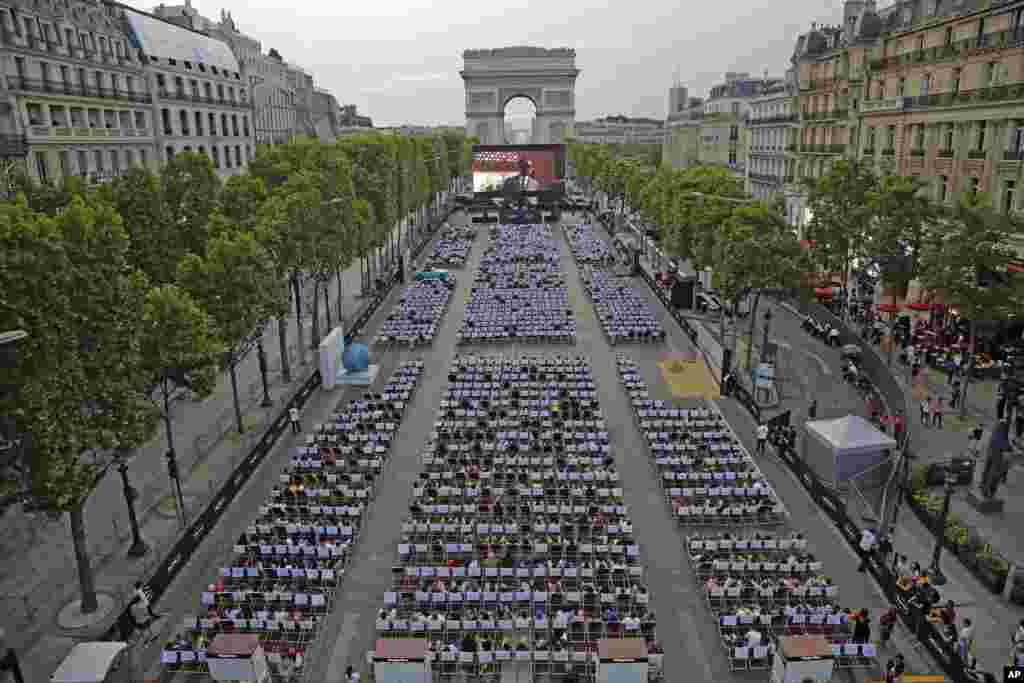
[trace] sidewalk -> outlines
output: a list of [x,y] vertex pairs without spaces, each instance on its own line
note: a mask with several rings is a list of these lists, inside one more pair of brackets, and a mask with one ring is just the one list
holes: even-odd
[[[0,625],[8,634],[8,644],[18,650],[27,681],[46,680],[75,641],[98,635],[89,629],[71,630],[61,627],[70,625],[64,607],[79,596],[77,572],[66,514],[55,519],[9,509],[0,536],[0,548],[5,557],[0,563]],[[211,397],[201,402],[185,400],[173,405],[175,440],[189,520],[199,513],[259,438],[290,396],[316,368],[315,356],[308,348],[300,354],[293,312],[289,318],[287,332],[292,382],[283,382],[276,324],[269,326],[263,339],[268,363],[268,386],[273,406],[260,406],[264,394],[255,351],[238,366],[239,394],[246,433],[237,434],[229,379],[224,375]],[[163,455],[166,448],[162,429],[150,443],[135,452],[129,466],[129,477],[139,496],[135,504],[142,533],[151,551],[138,560],[125,557],[131,542],[126,505],[118,472],[109,471],[85,506],[86,535],[101,606],[119,612],[136,580],[147,576],[180,536]],[[342,274],[344,320],[353,321],[361,307],[359,263]],[[312,289],[306,286],[303,299],[303,341],[309,346],[311,329]],[[331,283],[331,323],[337,325],[336,283]],[[324,309],[320,300],[321,335],[324,331]],[[107,627],[114,617],[112,613],[98,624]]]
[[[961,617],[970,618],[976,627],[977,657],[982,667],[998,673],[1007,659],[1009,638],[1018,621],[1024,616],[1024,608],[1008,604],[993,594],[972,575],[957,558],[946,552],[940,566],[950,582],[940,588],[943,599],[951,599],[958,603]],[[799,319],[785,308],[773,304],[773,331],[796,348],[816,353],[826,362],[834,381],[819,383],[815,392],[819,405],[818,418],[835,417],[850,411],[863,415],[863,406],[849,398],[853,391],[841,378],[841,366],[838,351],[827,347],[802,331]],[[982,517],[966,504],[966,490],[959,491],[952,500],[951,512],[978,526],[979,530],[993,539],[993,545],[1007,553],[1020,547],[1020,532],[1014,528],[1024,510],[1024,501],[1017,495],[1024,487],[1024,478],[1019,468],[1015,468],[1009,477],[1010,485],[1000,491],[1007,502],[1005,517]],[[939,461],[966,451],[967,435],[965,430],[954,428],[948,413],[945,430],[921,426],[917,415],[910,416],[914,449],[920,455],[917,462]],[[899,517],[894,542],[895,550],[926,567],[931,561],[934,532],[922,526],[912,512],[904,508]],[[807,401],[794,412],[795,420],[806,419]],[[935,392],[939,392],[946,380],[936,374]],[[835,407],[855,409],[836,412]]]

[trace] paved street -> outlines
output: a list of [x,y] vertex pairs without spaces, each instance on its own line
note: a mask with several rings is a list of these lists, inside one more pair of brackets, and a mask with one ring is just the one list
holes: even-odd
[[[5,559],[0,562],[0,626],[6,630],[10,644],[19,650],[27,680],[45,680],[81,634],[61,630],[57,622],[57,613],[78,595],[76,568],[66,515],[55,520],[11,510],[5,517],[0,542]],[[238,386],[247,433],[237,435],[229,380],[225,373],[211,397],[201,402],[183,400],[173,405],[176,448],[183,478],[182,485],[190,517],[198,513],[281,410],[281,405],[315,369],[314,354],[306,349],[305,364],[300,363],[294,314],[288,320],[288,340],[293,380],[289,384],[282,381],[277,325],[272,323],[263,338],[268,362],[269,391],[275,405],[261,408],[262,390],[256,353],[251,353],[238,367]],[[130,478],[140,495],[137,505],[142,533],[152,550],[140,560],[125,559],[131,541],[120,477],[115,470],[107,474],[86,505],[86,529],[98,590],[119,605],[126,599],[135,580],[146,577],[177,540],[181,531],[176,518],[163,456],[166,447],[162,429],[152,442],[137,451],[129,467]],[[343,316],[352,321],[365,302],[360,297],[360,272],[358,263],[343,274]],[[310,344],[312,289],[306,285],[303,301],[304,342]],[[331,282],[331,321],[337,324],[336,283]],[[321,334],[324,325],[321,299]]]
[[[576,347],[510,346],[481,349],[486,353],[550,352],[584,355],[591,363],[600,403],[610,424],[609,437],[656,610],[658,639],[665,649],[665,680],[740,681],[748,675],[730,672],[714,623],[682,547],[683,534],[670,515],[641,433],[633,420],[627,395],[621,388],[614,361],[616,353],[625,353],[636,361],[655,398],[671,398],[656,362],[668,352],[695,349],[643,281],[633,277],[633,286],[650,304],[669,334],[666,345],[608,345],[565,242],[560,239],[560,252],[579,332]],[[397,350],[374,354],[382,367],[378,382],[384,384],[398,361],[421,357],[428,367],[398,433],[389,463],[377,484],[377,495],[364,520],[360,543],[316,647],[307,652],[310,682],[338,681],[347,664],[360,666],[374,639],[374,616],[390,583],[401,525],[411,498],[411,484],[420,470],[419,452],[431,428],[446,379],[471,282],[488,238],[481,234],[458,278],[457,290],[432,346],[415,351]],[[250,522],[272,488],[295,440],[286,434],[164,596],[158,608],[169,613],[157,626],[159,637],[138,658],[152,678],[159,672],[159,653],[163,640],[173,635],[184,616],[197,612],[202,587],[213,580],[240,531]],[[769,456],[758,462],[790,515],[784,529],[801,530],[809,540],[809,548],[824,564],[826,574],[838,585],[841,605],[851,608],[867,607],[877,616],[886,603],[878,587],[856,570],[856,557],[783,464]],[[839,415],[857,407],[859,400],[837,376],[829,351],[800,339],[801,331],[782,321],[786,313],[778,308],[774,336],[808,358],[794,384],[803,388],[788,399],[798,415],[810,391],[819,396],[820,416]],[[992,597],[970,590],[970,580],[955,560],[943,563],[951,578],[950,592],[967,603],[962,612],[978,620],[979,655],[986,664],[994,660],[1009,631],[1001,631],[1012,615]],[[29,654],[29,680],[41,680],[58,657],[43,655],[42,651],[58,652],[72,641],[51,634]],[[753,448],[753,421],[739,404],[726,398],[716,403],[748,450]],[[317,393],[302,414],[305,426],[321,421],[352,396],[345,392]],[[901,548],[923,561],[929,549],[927,534],[904,515],[897,540]],[[918,654],[904,632],[898,630],[885,658],[897,649],[908,655],[911,672],[928,673],[937,669]],[[397,299],[397,289],[363,335],[369,340]],[[841,674],[846,680],[872,680],[871,671]]]
[[[793,408],[794,419],[806,419],[806,409],[811,396],[819,401],[818,418],[837,417],[851,412],[864,415],[863,405],[848,383],[842,381],[839,353],[800,329],[800,319],[787,308],[767,301],[773,312],[772,338],[792,348],[794,353],[808,359],[806,363],[793,363],[801,391],[784,401],[782,409]],[[972,619],[976,627],[978,658],[984,668],[999,671],[1007,659],[1009,637],[1018,621],[1024,617],[1024,608],[1006,603],[992,594],[953,556],[945,554],[941,563],[942,569],[951,582],[941,589],[944,596],[964,605],[961,609],[962,616]],[[1005,515],[985,518],[966,503],[966,487],[961,487],[954,497],[950,511],[983,531],[996,547],[1011,557],[1024,559],[1021,540],[1024,535],[1016,521],[1024,510],[1020,494],[1024,491],[1024,469],[1018,466],[1011,470],[1007,486],[1000,492],[1008,501]],[[980,398],[992,389],[982,387],[971,404],[967,426],[947,417],[945,429],[927,428],[920,425],[916,414],[911,416],[913,450],[920,455],[917,462],[943,461],[967,451],[967,431],[977,423],[990,425],[994,419],[994,406],[987,409]],[[925,566],[929,565],[934,545],[934,532],[922,526],[911,512],[905,511],[900,517],[895,542],[898,551]],[[932,372],[930,383],[932,394],[948,393],[943,376]],[[896,376],[905,381],[907,373],[898,370]],[[728,401],[735,406],[741,417],[746,413],[734,402]],[[852,505],[860,505],[860,512],[867,512],[858,499]]]

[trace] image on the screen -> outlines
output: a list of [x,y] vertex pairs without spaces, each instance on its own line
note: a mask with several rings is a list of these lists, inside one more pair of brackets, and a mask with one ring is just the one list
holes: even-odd
[[552,150],[542,150],[510,149],[508,150],[475,150],[473,158],[473,190],[478,193],[514,190],[529,192],[540,192],[560,182],[556,170],[556,153]]

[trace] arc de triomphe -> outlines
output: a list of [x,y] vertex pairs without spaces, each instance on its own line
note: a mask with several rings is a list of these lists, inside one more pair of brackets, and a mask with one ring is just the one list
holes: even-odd
[[467,50],[463,53],[464,68],[460,73],[465,83],[467,135],[479,137],[481,144],[499,145],[505,144],[504,113],[507,102],[516,97],[528,97],[536,106],[536,121],[531,144],[561,143],[574,134],[575,94],[575,81],[580,72],[575,65],[575,50],[567,48],[508,47],[495,49]]

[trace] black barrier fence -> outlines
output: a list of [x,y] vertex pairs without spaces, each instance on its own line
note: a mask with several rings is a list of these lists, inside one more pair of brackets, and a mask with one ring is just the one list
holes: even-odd
[[[929,609],[921,587],[910,587],[906,591],[898,585],[898,578],[890,565],[891,557],[883,558],[876,554],[867,561],[867,569],[883,590],[887,599],[896,610],[899,618],[953,683],[977,683],[978,679],[969,674],[957,651],[957,642],[943,634],[942,630],[927,620]],[[862,530],[847,513],[845,503],[835,490],[823,483],[818,476],[798,455],[792,447],[776,448],[776,452],[781,460],[794,474],[816,503],[826,514],[853,550],[860,554],[859,544]]]
[[[289,427],[289,410],[294,407],[301,410],[321,383],[320,371],[315,372],[301,385],[262,436],[260,440],[241,462],[200,515],[196,518],[149,578],[145,586],[154,604],[159,600],[202,542],[219,521],[234,499],[266,458],[280,437]],[[400,279],[397,271],[388,280],[385,285],[363,309],[345,336],[347,344],[358,336]],[[131,602],[121,613],[105,635],[105,640],[128,640],[137,625],[131,613]],[[445,212],[445,216],[434,224],[410,252],[414,261],[430,241],[438,225],[449,217],[454,210],[450,206]]]

